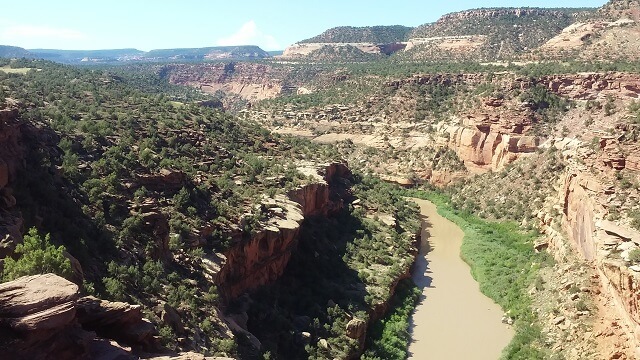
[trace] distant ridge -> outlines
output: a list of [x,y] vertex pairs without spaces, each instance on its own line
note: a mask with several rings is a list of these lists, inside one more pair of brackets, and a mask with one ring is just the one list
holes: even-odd
[[0,57],[11,58],[38,58],[66,64],[105,64],[139,62],[198,61],[215,60],[219,59],[242,60],[260,59],[272,56],[257,46],[252,45],[193,48],[165,49],[159,49],[146,52],[134,48],[120,49],[88,50],[31,49],[27,50],[19,47],[0,45]]
[[52,61],[65,63],[88,62],[112,62],[132,60],[143,55],[145,52],[135,49],[116,49],[94,50],[69,50],[47,49],[29,49],[29,51],[34,57]]
[[407,36],[414,28],[398,25],[391,26],[375,26],[359,27],[345,26],[335,27],[328,30],[319,35],[299,42],[300,43],[364,43],[385,44],[405,41]]
[[4,45],[0,45],[0,57],[9,58],[29,58],[33,57],[33,53],[32,55],[29,51],[20,47],[10,46]]
[[224,46],[214,47],[194,48],[172,49],[164,49],[152,50],[144,54],[144,57],[148,59],[192,60],[199,60],[220,59],[229,58],[258,59],[270,57],[269,53],[254,45],[245,45],[241,46]]

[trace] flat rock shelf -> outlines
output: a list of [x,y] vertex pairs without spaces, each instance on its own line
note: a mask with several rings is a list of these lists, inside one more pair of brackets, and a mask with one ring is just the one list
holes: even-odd
[[419,255],[412,276],[413,281],[422,289],[422,295],[411,320],[410,331],[413,339],[409,347],[409,359],[454,359],[495,360],[500,357],[502,349],[507,346],[514,334],[514,330],[501,322],[503,313],[500,307],[480,292],[478,284],[471,275],[469,266],[460,258],[460,249],[464,233],[457,225],[438,214],[435,205],[426,200],[412,199],[420,206],[422,221],[422,241]]

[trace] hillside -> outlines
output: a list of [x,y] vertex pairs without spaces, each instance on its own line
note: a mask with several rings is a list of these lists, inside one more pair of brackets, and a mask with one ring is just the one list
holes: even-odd
[[[95,295],[111,300],[135,304],[146,319],[125,318],[129,325],[145,327],[115,332],[103,324],[93,328],[81,319],[82,331],[97,330],[98,336],[118,341],[144,352],[194,351],[221,356],[255,356],[268,349],[287,358],[306,358],[309,352],[325,354],[329,358],[354,356],[361,352],[366,333],[325,329],[333,324],[346,324],[356,315],[361,330],[381,317],[374,309],[385,308],[399,279],[406,277],[414,257],[418,225],[415,208],[383,183],[350,171],[332,148],[274,134],[252,122],[219,111],[208,96],[160,81],[157,74],[119,67],[100,71],[64,66],[38,60],[2,60],[1,65],[41,70],[18,73],[0,73],[2,136],[0,147],[0,175],[3,200],[0,231],[5,237],[2,249],[4,282],[37,271],[36,264],[12,263],[6,256],[22,259],[22,241],[45,241],[62,247],[59,273],[77,285],[69,284],[69,296],[79,303],[99,301],[104,308],[126,306],[78,296]],[[271,293],[269,286],[284,276],[276,288],[292,286],[310,306],[308,316],[319,320],[317,327],[286,326],[303,313],[298,308],[284,309],[272,315],[283,321],[248,327],[241,317],[259,318],[267,299],[260,295],[245,305],[247,292]],[[39,328],[17,329],[21,336],[1,338],[0,346],[13,343],[13,350],[35,357],[49,345],[44,340],[67,334],[63,327],[36,337]],[[270,339],[275,325],[281,334],[298,338],[303,331],[310,334],[306,343],[281,349],[259,342]],[[93,349],[90,344],[55,342],[68,354],[85,354]],[[314,267],[301,271],[285,271],[290,260],[303,267],[313,261]],[[326,284],[325,290],[314,293],[316,280]],[[333,345],[329,352],[318,345],[321,339]],[[64,313],[52,311],[56,319],[66,318]],[[325,309],[328,298],[337,305]],[[338,232],[327,239],[327,229]],[[24,237],[21,228],[33,229]]]
[[595,19],[615,21],[621,18],[627,18],[636,21],[640,21],[640,3],[636,0],[611,0],[598,10],[591,18]]
[[415,29],[409,34],[410,42],[406,52],[401,55],[406,58],[415,59],[442,60],[447,59],[466,59],[487,60],[508,59],[513,58],[522,53],[540,46],[574,22],[577,13],[593,11],[592,9],[552,9],[530,8],[492,8],[471,10],[444,15],[437,22],[420,26]]
[[0,57],[3,58],[18,58],[23,57],[27,58],[32,57],[34,55],[25,49],[18,47],[12,46],[0,45]]
[[358,27],[344,26],[332,28],[314,37],[300,41],[298,43],[363,43],[386,44],[405,41],[413,28],[399,25],[393,26],[378,26]]
[[576,59],[610,61],[626,61],[640,59],[640,11],[638,2],[630,1],[611,1],[595,12],[579,16],[576,22],[548,41],[538,49],[531,51],[531,57],[538,59]]

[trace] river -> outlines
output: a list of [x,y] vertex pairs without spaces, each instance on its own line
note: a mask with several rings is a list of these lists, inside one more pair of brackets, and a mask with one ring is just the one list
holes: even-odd
[[409,347],[409,359],[432,360],[456,360],[460,359],[487,360],[495,360],[499,358],[502,350],[510,342],[515,332],[500,321],[503,313],[499,306],[480,292],[478,283],[472,278],[469,267],[460,257],[460,248],[464,234],[462,230],[453,223],[438,214],[435,205],[425,200],[413,199],[420,206],[422,221],[422,243],[412,276],[413,282],[422,289],[422,295],[411,320],[410,329],[413,339]]

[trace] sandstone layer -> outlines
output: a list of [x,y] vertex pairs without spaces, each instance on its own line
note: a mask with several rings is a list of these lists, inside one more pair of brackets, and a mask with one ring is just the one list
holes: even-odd
[[141,350],[153,351],[158,350],[155,326],[143,319],[139,306],[134,306],[124,303],[114,303],[90,297],[81,298],[78,286],[58,276],[51,274],[26,276],[0,285],[0,346],[4,351],[3,356],[13,359],[54,359],[58,360],[71,359],[94,358],[97,353],[123,356],[124,359],[138,358],[131,353],[131,348],[127,349],[109,339],[118,339],[118,342]]
[[286,68],[269,66],[265,64],[249,63],[232,63],[176,64],[164,66],[160,71],[160,75],[166,78],[173,84],[195,87],[207,93],[214,94],[218,92],[226,93],[238,96],[242,99],[252,102],[276,97],[289,88],[284,81],[288,72]]
[[[551,251],[559,260],[565,256],[567,249],[563,249],[561,243],[562,233],[566,234],[574,251],[593,266],[595,272],[594,279],[599,284],[598,303],[608,302],[608,306],[600,306],[601,316],[616,319],[615,324],[604,324],[614,328],[597,336],[604,337],[615,335],[621,338],[616,343],[620,350],[619,355],[614,351],[611,356],[623,356],[628,345],[622,345],[623,337],[628,336],[632,349],[638,349],[640,342],[640,304],[638,294],[640,287],[640,268],[630,256],[633,251],[640,248],[640,231],[632,227],[627,220],[616,215],[618,210],[632,210],[637,203],[638,195],[634,188],[626,189],[615,183],[617,174],[623,174],[640,179],[640,171],[636,168],[635,159],[628,168],[626,157],[636,159],[639,150],[632,144],[618,142],[617,138],[611,136],[601,138],[596,151],[583,147],[572,149],[559,145],[569,164],[558,187],[558,202],[553,208],[559,211],[559,218],[542,211],[538,214],[542,227],[547,235]],[[635,357],[639,356],[636,350]]]
[[248,236],[240,232],[234,235],[234,245],[215,259],[209,259],[206,263],[211,269],[216,282],[226,298],[234,298],[243,293],[274,281],[281,276],[299,240],[298,236],[303,222],[306,218],[316,216],[330,216],[342,209],[343,204],[340,194],[345,183],[351,175],[345,164],[333,163],[316,170],[314,182],[292,190],[286,196],[264,199],[260,211],[268,218]]

